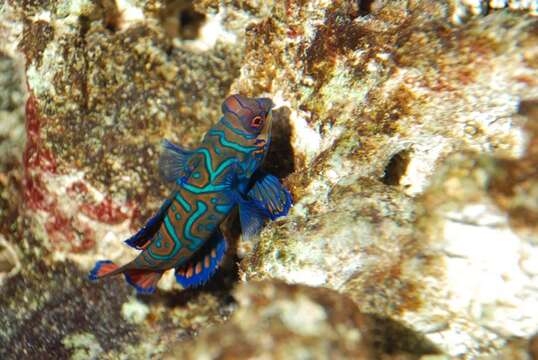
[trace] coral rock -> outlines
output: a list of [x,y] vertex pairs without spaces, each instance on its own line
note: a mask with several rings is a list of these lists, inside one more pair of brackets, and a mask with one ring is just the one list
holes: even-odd
[[238,359],[261,358],[295,359],[299,357],[314,358],[338,358],[371,359],[374,354],[371,345],[373,328],[371,319],[359,313],[355,304],[345,297],[333,291],[268,281],[241,285],[235,292],[239,307],[226,324],[207,330],[191,341],[179,343],[168,352],[167,359],[230,358]]

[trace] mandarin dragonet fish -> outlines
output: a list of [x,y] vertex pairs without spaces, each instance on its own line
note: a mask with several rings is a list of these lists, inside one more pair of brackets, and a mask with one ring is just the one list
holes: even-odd
[[266,221],[286,215],[291,207],[291,196],[276,177],[259,169],[268,151],[271,139],[272,115],[273,102],[268,98],[250,98],[239,95],[231,95],[222,105],[222,118],[206,134],[199,148],[188,150],[167,141],[163,141],[163,150],[159,160],[159,171],[164,180],[172,184],[173,191],[170,197],[165,200],[155,215],[135,234],[124,243],[141,251],[135,259],[121,267],[108,260],[98,261],[89,275],[90,281],[123,273],[128,282],[140,293],[153,293],[164,271],[174,268],[176,280],[185,288],[197,286],[206,282],[218,268],[227,248],[227,242],[219,228],[220,224],[237,205],[243,236],[248,238],[258,233]]

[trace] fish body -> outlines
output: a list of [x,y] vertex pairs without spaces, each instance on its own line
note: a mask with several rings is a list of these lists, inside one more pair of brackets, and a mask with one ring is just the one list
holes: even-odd
[[186,150],[165,140],[159,166],[161,174],[166,181],[173,183],[173,193],[163,203],[159,211],[137,233],[127,240],[127,244],[140,250],[140,254],[132,261],[120,267],[109,261],[98,261],[89,277],[93,280],[123,273],[127,281],[142,293],[152,293],[164,271],[175,268],[177,281],[185,287],[195,286],[206,282],[218,267],[227,248],[227,243],[219,229],[219,225],[238,205],[243,234],[248,237],[256,234],[267,220],[286,215],[291,205],[291,195],[274,176],[261,172],[259,168],[267,153],[271,139],[272,101],[267,98],[250,98],[232,94],[222,105],[223,116],[206,134],[200,146],[193,150]]

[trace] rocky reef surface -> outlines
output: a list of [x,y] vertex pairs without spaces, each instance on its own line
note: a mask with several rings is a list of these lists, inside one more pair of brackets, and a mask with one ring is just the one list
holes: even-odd
[[[310,358],[396,359],[495,358],[537,359],[538,310],[538,9],[535,1],[474,1],[212,0],[191,1],[139,0],[8,0],[0,4],[0,326],[0,358]],[[224,228],[233,245],[217,276],[201,289],[182,290],[169,274],[154,297],[137,297],[121,278],[97,284],[87,283],[85,274],[96,259],[109,258],[122,262],[134,253],[121,243],[155,211],[168,191],[159,179],[156,166],[162,137],[192,147],[219,116],[221,100],[232,91],[254,96],[270,96],[276,103],[273,145],[265,165],[290,188],[295,204],[288,216],[268,225],[259,237],[243,241],[232,218]]]

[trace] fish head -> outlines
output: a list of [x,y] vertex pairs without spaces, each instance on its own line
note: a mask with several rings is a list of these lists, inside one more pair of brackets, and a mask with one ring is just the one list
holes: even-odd
[[256,143],[264,142],[268,145],[271,139],[272,117],[272,109],[274,105],[271,99],[267,98],[252,98],[236,94],[228,97],[224,102],[222,106],[222,111],[226,119],[235,127],[251,135],[254,135]]

